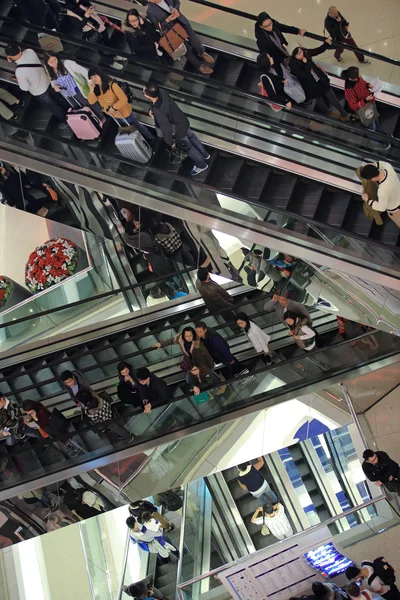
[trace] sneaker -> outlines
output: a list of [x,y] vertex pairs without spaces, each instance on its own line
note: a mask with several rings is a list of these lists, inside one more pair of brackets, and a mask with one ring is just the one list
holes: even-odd
[[344,61],[344,59],[340,57],[336,59],[339,63],[343,63]]
[[371,64],[371,60],[367,59],[363,59],[365,60],[361,61],[361,64]]
[[110,68],[117,70],[122,70],[124,68],[121,64],[114,61],[110,66]]
[[206,156],[204,156],[205,160],[209,160],[211,157],[211,156],[208,152]]
[[208,169],[208,165],[204,166],[206,167],[201,168],[194,166],[189,172],[190,175],[193,176],[199,175],[199,174]]
[[126,57],[119,56],[115,56],[113,57],[114,61],[120,62],[124,62],[128,60],[128,58]]
[[170,532],[175,529],[175,525],[173,523],[169,523],[169,525],[167,529],[165,530],[168,532]]
[[264,361],[267,366],[271,365],[272,363],[272,358],[270,354],[266,354],[264,357]]
[[61,122],[60,124],[59,122],[58,128],[62,130],[67,129],[69,127],[67,123],[63,122]]

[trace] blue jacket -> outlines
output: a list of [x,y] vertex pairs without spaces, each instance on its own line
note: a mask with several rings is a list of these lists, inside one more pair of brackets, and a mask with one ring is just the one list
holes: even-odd
[[205,338],[203,341],[207,349],[213,358],[215,363],[221,363],[225,364],[230,363],[234,361],[234,357],[231,352],[228,343],[224,340],[222,336],[210,329],[207,329]]

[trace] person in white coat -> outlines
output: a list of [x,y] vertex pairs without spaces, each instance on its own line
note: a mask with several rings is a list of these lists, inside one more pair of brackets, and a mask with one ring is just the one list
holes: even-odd
[[302,315],[300,315],[289,311],[285,313],[285,322],[289,328],[289,335],[292,335],[299,348],[303,349],[306,351],[310,351],[316,347],[316,332],[311,328],[305,324],[305,320]]
[[88,69],[70,59],[62,60],[57,56],[49,53],[46,56],[46,69],[51,81],[52,89],[66,98],[72,109],[78,109],[85,106],[89,106],[100,120],[103,121],[105,117],[99,103],[89,104],[87,97],[90,90],[89,86]]
[[264,525],[268,528],[271,534],[275,536],[278,540],[282,540],[286,537],[287,538],[293,536],[293,531],[289,521],[285,513],[284,506],[279,502],[274,505],[268,504],[261,507],[257,508],[250,521],[254,524],[263,526]]
[[270,336],[265,332],[261,328],[248,318],[248,316],[243,312],[236,314],[236,323],[243,331],[249,341],[258,353],[263,352],[263,360],[268,365],[272,364],[272,359],[268,344],[270,340]]
[[370,199],[366,193],[362,193],[362,199],[377,212],[387,212],[388,216],[400,227],[400,181],[396,172],[391,164],[387,162],[380,161],[376,163],[366,165],[361,168],[360,174],[362,178],[377,183],[377,199]]

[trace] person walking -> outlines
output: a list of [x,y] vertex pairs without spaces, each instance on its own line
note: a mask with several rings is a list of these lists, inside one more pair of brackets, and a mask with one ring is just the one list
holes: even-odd
[[264,479],[263,475],[259,472],[264,465],[264,461],[263,457],[259,457],[254,465],[249,462],[242,463],[237,466],[239,473],[238,483],[241,488],[249,492],[253,496],[259,500],[261,505],[270,504],[275,504],[278,502],[278,498],[271,488],[268,482]]
[[17,106],[21,108],[25,105],[25,102],[19,99],[11,93],[5,89],[0,88],[0,116],[7,120],[15,120],[19,117],[8,107],[11,106]]
[[282,540],[293,535],[293,530],[285,513],[284,506],[279,502],[274,505],[268,503],[263,506],[257,508],[250,521],[254,524],[264,526],[268,528],[271,534],[275,536],[278,540]]
[[386,212],[391,219],[400,227],[400,182],[396,172],[391,164],[387,162],[379,161],[380,162],[365,165],[361,169],[361,177],[369,181],[377,182],[378,186],[377,193],[377,199],[370,199],[364,191],[362,194],[362,200],[364,201],[376,211],[381,212]]
[[180,0],[148,0],[149,4],[147,11],[147,17],[156,29],[160,29],[159,24],[161,24],[163,30],[168,31],[178,21],[185,30],[189,37],[185,44],[187,51],[187,59],[195,68],[205,75],[210,75],[213,71],[212,66],[214,62],[213,58],[207,53],[203,45],[186,17],[180,11]]
[[158,85],[153,82],[149,82],[143,89],[144,97],[150,100],[153,105],[149,113],[150,117],[154,118],[155,123],[158,134],[163,138],[165,143],[173,152],[179,149],[187,153],[194,164],[189,173],[193,176],[197,175],[206,170],[208,167],[207,160],[211,157],[199,139],[193,132],[190,127],[190,123],[187,117],[165,90],[160,89]]
[[308,352],[316,347],[316,332],[307,325],[304,324],[303,316],[289,311],[284,314],[285,316],[284,321],[289,328],[289,335],[291,335],[299,348]]
[[350,115],[344,110],[330,85],[330,81],[328,76],[322,68],[313,62],[312,58],[321,54],[330,48],[332,42],[332,38],[328,38],[320,47],[309,49],[298,47],[293,50],[289,63],[290,69],[293,75],[297,77],[306,95],[306,103],[315,99],[317,108],[324,114],[332,116],[331,105],[338,111],[341,121],[350,121]]
[[251,320],[249,318],[244,312],[236,314],[236,322],[237,324],[246,336],[251,344],[258,353],[263,353],[263,360],[268,365],[272,364],[272,359],[269,347],[270,336]]
[[[349,23],[338,10],[336,6],[330,6],[324,23],[324,27],[328,32],[333,41],[340,42],[349,46],[352,48],[359,48],[349,31]],[[354,50],[354,52],[359,62],[363,64],[369,64],[372,62],[365,58],[361,52]],[[343,62],[343,58],[341,58],[344,49],[339,47],[335,49],[334,57],[339,63]]]
[[65,100],[53,91],[49,77],[38,56],[32,49],[27,49],[23,51],[17,44],[11,44],[6,47],[6,54],[8,62],[14,62],[16,65],[15,75],[19,88],[23,91],[27,91],[33,96],[55,116],[60,121],[59,125],[60,129],[64,129],[68,127],[65,118],[68,106]]
[[202,367],[206,367],[212,370],[214,365],[213,359],[206,347],[202,339],[198,337],[194,328],[190,326],[183,328],[181,333],[174,337],[166,339],[157,343],[152,347],[157,349],[173,345],[178,345],[182,351],[183,357],[181,364],[181,369],[188,373],[193,366]]
[[362,468],[364,473],[368,480],[378,486],[385,486],[391,491],[398,493],[400,496],[400,468],[397,462],[392,459],[385,451],[374,451],[370,449],[366,449],[363,454],[363,459]]
[[157,600],[165,600],[164,595],[161,591],[154,587],[154,579],[153,575],[147,575],[145,578],[135,583],[131,583],[130,585],[123,585],[122,589],[127,595],[136,599],[137,600],[147,600],[150,598],[154,598]]
[[[90,106],[87,98],[90,90],[89,83],[88,69],[69,59],[63,60],[56,56],[48,53],[46,63],[46,69],[51,81],[51,84],[54,91],[69,99],[72,108],[75,109],[85,106]],[[96,116],[102,121],[104,120],[104,115],[98,103],[94,103],[91,107]]]
[[304,324],[311,325],[312,323],[311,317],[308,311],[304,305],[298,302],[289,299],[285,296],[280,296],[275,294],[264,306],[264,312],[270,312],[275,311],[275,312],[282,323],[285,319],[285,314],[288,312],[293,312],[297,314],[297,315],[301,315],[304,320]]
[[400,592],[396,585],[396,577],[394,568],[381,556],[372,561],[368,560],[361,561],[361,569],[354,564],[348,567],[345,572],[347,579],[363,584],[381,596],[386,600],[400,600]]
[[261,12],[258,16],[255,25],[255,36],[260,53],[266,53],[274,60],[274,68],[279,78],[284,78],[281,66],[284,61],[290,56],[287,48],[288,43],[283,34],[284,33],[290,33],[296,35],[304,36],[307,30],[282,24],[271,18],[267,12]]
[[[361,122],[366,128],[379,133],[384,133],[379,121],[377,111],[375,105],[375,98],[374,93],[370,91],[371,84],[368,84],[361,76],[357,67],[351,67],[343,71],[341,76],[345,81],[345,90],[344,88],[345,97],[350,109],[359,116]],[[364,123],[363,116],[365,119],[364,110],[368,105],[376,114],[376,118],[366,126]],[[391,146],[389,143],[373,141],[373,145],[383,150],[388,150]]]
[[203,342],[206,348],[216,364],[222,363],[226,368],[228,372],[226,375],[231,376],[237,376],[245,374],[249,372],[248,369],[241,369],[240,363],[232,354],[228,344],[221,335],[208,328],[204,322],[198,322],[195,327],[196,334]]
[[[210,273],[207,268],[201,267],[197,272],[196,288],[202,297],[210,313],[213,313],[225,309],[233,308],[234,300],[226,290],[222,286],[211,280]],[[229,321],[234,319],[234,313],[230,310],[223,313]]]
[[88,100],[91,105],[95,105],[97,101],[105,114],[113,117],[119,126],[134,125],[145,139],[149,142],[154,142],[154,135],[135,117],[132,107],[128,100],[127,96],[118,83],[100,69],[96,67],[91,67],[88,72],[89,80],[89,89]]

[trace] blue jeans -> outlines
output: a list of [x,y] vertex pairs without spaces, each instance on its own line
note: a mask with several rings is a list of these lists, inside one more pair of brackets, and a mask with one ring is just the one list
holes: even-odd
[[276,495],[273,491],[268,484],[263,493],[259,496],[255,496],[259,501],[260,502],[260,506],[264,506],[266,504],[270,504],[270,503],[274,504],[278,502],[278,499]]
[[67,110],[62,107],[66,106],[66,101],[50,87],[42,94],[34,97],[42,104],[48,108],[51,112],[60,122],[64,122]]
[[380,124],[378,119],[377,119],[371,123],[367,127],[367,129],[371,129],[369,130],[374,131],[381,133],[385,133],[380,125]]
[[189,158],[193,161],[194,165],[200,168],[204,168],[207,164],[205,157],[207,157],[208,153],[206,149],[197,136],[196,136],[189,127],[185,136],[181,140],[177,140],[178,145],[183,150],[188,153]]
[[117,123],[122,127],[128,123],[130,125],[134,125],[145,139],[150,142],[154,140],[153,134],[148,130],[146,126],[139,122],[132,112],[127,118],[116,118]]
[[[43,438],[40,433],[38,429],[34,429],[26,426],[22,430],[25,438],[34,438],[38,441],[43,441]],[[15,438],[14,433],[10,433],[10,435],[5,438],[5,444],[8,446],[12,446],[16,444],[21,440]]]

